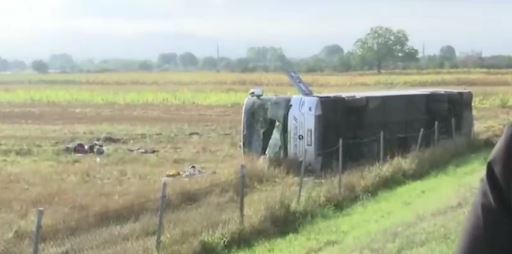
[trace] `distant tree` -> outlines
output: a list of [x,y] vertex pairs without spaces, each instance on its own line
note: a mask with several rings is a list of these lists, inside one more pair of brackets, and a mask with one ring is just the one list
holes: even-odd
[[238,72],[248,72],[259,71],[253,66],[251,66],[250,60],[247,58],[239,58],[235,60],[234,61],[232,69],[232,70]]
[[356,60],[355,59],[357,56],[358,55],[351,51],[349,51],[342,56],[337,59],[336,67],[338,71],[345,72],[355,70],[353,69],[358,68],[355,65]]
[[449,45],[446,45],[440,48],[439,56],[442,61],[455,61],[456,59],[456,52],[453,46]]
[[297,63],[297,66],[301,72],[322,72],[326,70],[326,61],[322,58],[315,56],[313,56],[302,60]]
[[48,65],[50,69],[62,72],[69,72],[74,71],[75,67],[76,69],[75,63],[72,56],[70,54],[64,53],[60,53],[62,54],[52,54],[49,59],[48,64]]
[[441,47],[439,52],[439,56],[440,66],[441,67],[449,68],[454,66],[456,62],[457,56],[456,57],[456,52],[453,46],[449,45],[444,45],[446,46]]
[[0,58],[0,72],[4,72],[9,70],[9,63],[6,59]]
[[339,62],[343,57],[344,51],[342,47],[336,44],[331,44],[333,45],[328,45],[322,48],[322,50],[315,56],[311,57],[310,61],[310,65],[315,65],[311,67],[319,69],[322,71],[337,71],[340,69]]
[[378,73],[380,74],[384,63],[391,61],[416,61],[417,59],[418,51],[408,44],[409,39],[405,31],[401,30],[394,30],[387,27],[378,26],[372,28],[364,37],[357,40],[354,45],[356,52],[366,59],[374,63]]
[[484,60],[482,54],[482,52],[478,51],[472,51],[470,52],[462,53],[460,58],[457,60],[459,66],[465,68],[482,68],[484,64]]
[[183,69],[192,69],[197,67],[199,61],[195,55],[189,52],[184,52],[186,53],[183,53],[178,56],[178,60],[180,65]]
[[138,69],[142,71],[152,71],[154,67],[152,62],[147,60],[145,61],[141,61],[138,66]]
[[512,56],[504,55],[494,55],[492,56],[484,57],[483,59],[485,68],[500,69],[508,68],[512,68]]
[[281,48],[275,47],[252,47],[247,50],[246,58],[248,62],[248,70],[259,71],[283,71],[290,70],[293,64],[287,58],[283,52]]
[[200,67],[202,70],[206,70],[211,71],[217,70],[217,59],[213,57],[206,57],[201,60]]
[[172,52],[168,53],[161,53],[158,57],[158,61],[157,59],[158,65],[158,66],[162,67],[166,66],[172,68],[176,68],[178,65],[178,55],[175,53]]
[[21,71],[26,70],[27,66],[26,63],[20,60],[12,60],[9,64],[9,70],[12,71]]
[[100,61],[100,62],[95,65],[95,71],[103,72],[118,71],[136,71],[140,70],[139,66],[141,62],[140,60],[128,59],[119,59],[113,58],[115,59],[105,59]]
[[421,58],[421,68],[426,69],[432,69],[439,68],[439,63],[441,62],[438,55],[427,55]]
[[97,71],[97,65],[94,59],[88,58],[90,59],[83,59],[76,63],[77,70],[81,72],[93,72]]
[[32,69],[38,73],[43,74],[48,73],[48,68],[49,70],[48,64],[42,60],[34,60],[31,65]]
[[232,61],[230,58],[224,57],[220,57],[217,61],[218,66],[219,70],[224,71],[233,71],[234,67],[233,59]]
[[318,55],[320,57],[324,59],[336,59],[344,55],[344,51],[342,47],[337,44],[331,44],[333,45],[328,45],[322,48],[322,49]]

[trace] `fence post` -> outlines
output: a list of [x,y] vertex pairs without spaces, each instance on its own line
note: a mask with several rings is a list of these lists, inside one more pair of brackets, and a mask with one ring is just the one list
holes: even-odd
[[244,207],[245,189],[245,166],[243,163],[240,167],[240,208],[239,206],[240,212],[240,226],[243,227],[244,225]]
[[384,133],[381,129],[380,136],[380,162],[382,163],[384,159]]
[[156,240],[156,245],[155,247],[158,254],[160,250],[161,238],[163,230],[163,223],[165,208],[165,202],[167,198],[167,180],[163,179],[160,199],[160,203],[158,219],[157,235]]
[[42,227],[42,223],[44,212],[44,208],[38,208],[37,211],[36,221],[34,233],[33,238],[33,249],[32,253],[34,254],[38,254],[39,252],[39,244],[41,236]]
[[451,120],[451,125],[452,135],[452,139],[454,139],[456,134],[455,118],[452,117]]
[[304,151],[304,153],[301,165],[300,179],[299,184],[299,189],[298,194],[297,203],[300,204],[302,190],[303,186],[305,166],[306,162],[305,163],[306,155],[306,151]]
[[342,178],[343,162],[343,140],[341,137],[339,140],[339,150],[338,167],[338,191],[340,195],[341,193]]
[[417,142],[416,151],[419,151],[421,146],[422,141],[424,132],[424,129],[422,128],[421,127]]
[[438,129],[438,121],[435,121],[434,132],[434,144],[437,145],[438,143],[438,134],[439,136]]

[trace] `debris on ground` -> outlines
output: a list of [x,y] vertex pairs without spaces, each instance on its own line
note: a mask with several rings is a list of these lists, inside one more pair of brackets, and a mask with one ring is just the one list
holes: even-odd
[[190,132],[189,131],[188,136],[192,136],[191,137],[193,136],[197,136],[198,137],[202,135],[198,132]]
[[98,156],[103,155],[105,152],[104,148],[102,147],[104,146],[98,146],[94,151],[94,153]]
[[103,143],[119,143],[123,141],[123,139],[122,138],[118,138],[108,135],[103,135],[98,139]]
[[79,142],[72,144],[67,145],[64,150],[65,151],[74,154],[78,155],[95,154],[99,156],[99,155],[103,155],[105,152],[104,145],[100,142],[96,141],[88,145],[86,145],[83,143]]
[[188,178],[197,176],[205,174],[205,172],[197,166],[195,165],[191,165],[186,169],[182,171],[174,170],[167,171],[165,176],[169,178],[172,178],[180,176]]
[[200,175],[204,173],[200,168],[195,165],[192,165],[182,173],[183,177],[192,177]]
[[182,173],[180,171],[176,170],[170,170],[172,171],[168,171],[166,174],[166,177],[174,177],[181,176]]
[[72,151],[75,154],[88,154],[89,152],[87,148],[87,146],[82,143],[78,143],[73,146]]
[[138,147],[136,148],[128,148],[127,150],[130,152],[144,154],[151,154],[158,153],[159,151],[159,150],[152,148],[146,148]]

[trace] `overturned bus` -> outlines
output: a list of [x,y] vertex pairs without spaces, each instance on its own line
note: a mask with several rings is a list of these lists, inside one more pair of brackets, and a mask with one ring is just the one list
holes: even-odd
[[[290,73],[289,77],[292,83],[299,91],[301,95],[291,96],[264,96],[261,89],[253,89],[244,103],[242,121],[242,146],[244,155],[266,156],[269,160],[279,160],[288,159],[302,162],[309,171],[318,171],[327,168],[332,168],[338,160],[339,139],[343,139],[343,161],[349,163],[371,160],[377,157],[381,149],[386,157],[407,152],[418,143],[421,131],[421,147],[428,147],[435,142],[434,134],[439,140],[450,138],[455,135],[471,137],[473,129],[472,92],[464,90],[441,90],[437,89],[364,92],[315,95],[296,73]],[[386,148],[382,149],[383,140]]]

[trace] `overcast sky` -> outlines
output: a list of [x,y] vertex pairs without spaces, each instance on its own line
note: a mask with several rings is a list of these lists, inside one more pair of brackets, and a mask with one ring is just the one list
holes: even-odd
[[282,47],[289,57],[302,57],[314,54],[327,44],[337,43],[347,50],[352,48],[354,41],[365,34],[371,26],[381,25],[404,29],[408,32],[412,44],[421,51],[423,43],[427,54],[437,52],[442,45],[451,44],[459,51],[482,50],[484,55],[499,54],[512,54],[512,3],[505,1],[443,1],[439,0],[423,1],[410,0],[406,1],[360,0],[355,1],[257,0],[46,0],[0,0],[0,56],[8,59],[19,58],[26,60],[46,57],[52,53],[68,52],[77,58],[107,58],[111,57],[153,59],[161,52],[177,52],[190,51],[200,56],[215,55],[217,42],[222,55],[233,57],[243,56],[247,47],[269,45]]

